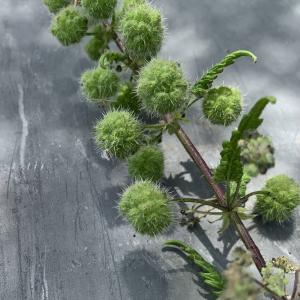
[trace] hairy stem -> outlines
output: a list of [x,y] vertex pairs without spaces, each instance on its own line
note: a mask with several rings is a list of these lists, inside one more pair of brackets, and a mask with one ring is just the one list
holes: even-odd
[[[183,129],[179,125],[179,129],[175,134],[197,166],[201,171],[214,192],[221,206],[226,207],[226,203],[224,195],[224,191],[214,180],[210,170],[203,158],[191,141]],[[250,235],[237,213],[232,213],[232,221],[239,235],[245,246],[252,255],[254,263],[259,271],[266,265],[265,261],[257,246]],[[170,121],[171,116],[166,116],[167,121]]]
[[261,194],[259,195],[264,195],[268,196],[272,194],[271,193],[267,191],[256,191],[252,192],[248,194],[241,198],[239,202],[240,204],[244,204],[251,196],[257,195]]

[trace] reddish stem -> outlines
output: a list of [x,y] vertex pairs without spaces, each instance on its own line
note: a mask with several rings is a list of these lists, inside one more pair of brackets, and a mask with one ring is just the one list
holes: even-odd
[[[180,126],[176,134],[176,135],[190,156],[201,171],[209,184],[213,190],[219,202],[222,206],[226,207],[225,195],[224,191],[214,180],[210,170],[201,155],[191,141],[183,129]],[[237,213],[233,213],[232,216],[233,225],[234,224],[241,239],[245,245],[252,255],[254,263],[259,271],[266,265],[265,261],[258,248],[250,235],[248,231],[242,222]],[[167,121],[170,121],[170,115],[166,116]]]

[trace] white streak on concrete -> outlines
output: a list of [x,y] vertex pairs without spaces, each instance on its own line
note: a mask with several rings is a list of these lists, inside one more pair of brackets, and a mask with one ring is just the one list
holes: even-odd
[[42,296],[41,300],[48,300],[48,285],[46,277],[46,247],[45,245],[44,257],[43,272],[43,276],[42,281],[43,279],[42,290]]
[[21,120],[22,126],[22,131],[20,149],[20,165],[23,170],[24,167],[25,155],[26,145],[26,141],[28,134],[28,122],[25,115],[24,104],[24,95],[23,88],[21,84],[18,84],[19,97],[18,102],[19,115]]

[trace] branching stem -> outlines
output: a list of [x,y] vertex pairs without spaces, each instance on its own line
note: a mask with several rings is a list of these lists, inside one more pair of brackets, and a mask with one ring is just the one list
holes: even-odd
[[[203,158],[180,125],[176,135],[183,146],[186,150],[197,166],[203,174],[216,196],[219,203],[221,207],[226,208],[227,206],[226,202],[223,188],[216,183],[209,168]],[[260,251],[250,235],[248,231],[243,223],[237,213],[232,213],[232,220],[235,227],[241,239],[245,245],[248,250],[252,255],[253,260],[258,270],[261,271],[266,264],[264,259]],[[171,122],[171,116],[166,114],[166,120]]]

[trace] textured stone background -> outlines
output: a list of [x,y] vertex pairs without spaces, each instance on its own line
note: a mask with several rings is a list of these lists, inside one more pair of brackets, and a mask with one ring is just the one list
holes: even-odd
[[[39,0],[0,0],[0,265],[0,300],[23,299],[62,300],[165,299],[209,299],[203,286],[197,284],[196,271],[182,258],[174,253],[161,251],[162,242],[169,238],[179,238],[191,243],[208,259],[221,269],[226,265],[226,258],[237,241],[233,230],[228,230],[220,242],[216,232],[220,224],[204,221],[193,234],[188,234],[184,228],[176,227],[164,236],[152,241],[134,234],[133,230],[119,217],[116,209],[118,194],[129,181],[125,163],[109,161],[95,149],[91,136],[91,130],[101,111],[83,100],[78,89],[78,80],[82,71],[91,66],[80,45],[64,48],[48,33],[50,16]],[[180,61],[189,79],[194,80],[229,50],[243,48],[252,50],[260,59],[256,65],[245,59],[231,67],[220,77],[219,82],[239,86],[245,95],[245,110],[260,96],[271,94],[278,98],[278,105],[267,108],[263,132],[272,136],[276,149],[277,165],[267,176],[285,172],[300,182],[300,111],[299,98],[300,62],[299,58],[300,40],[300,6],[297,0],[255,0],[251,1],[231,0],[164,0],[155,2],[167,18],[168,35],[160,56]],[[179,194],[208,195],[207,187],[174,137],[165,136],[163,144],[167,161],[165,185],[173,186]],[[266,258],[281,255],[300,261],[299,209],[292,221],[283,228],[256,224],[251,231]],[[198,104],[189,112],[193,121],[186,129],[213,168],[217,164],[221,141],[228,136],[231,131],[209,125],[202,117]],[[252,184],[251,189],[260,187],[266,178],[260,177]]]

